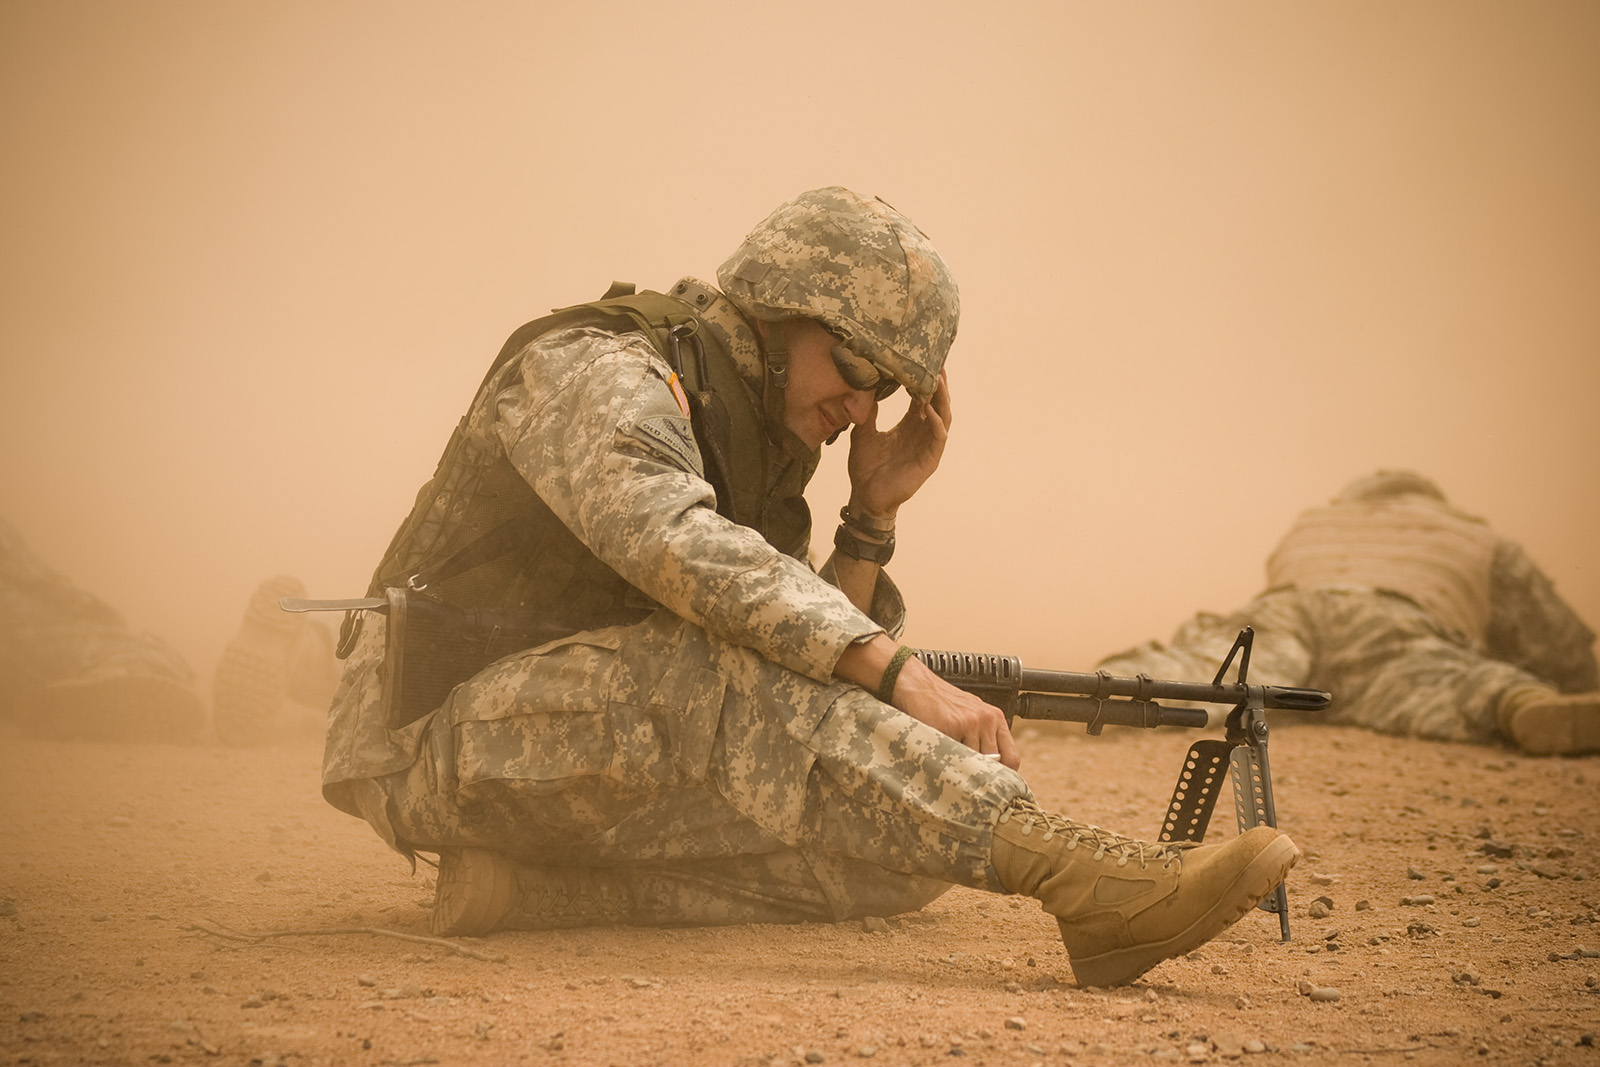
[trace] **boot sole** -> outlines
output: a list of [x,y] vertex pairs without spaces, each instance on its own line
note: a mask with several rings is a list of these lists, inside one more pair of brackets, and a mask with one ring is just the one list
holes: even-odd
[[[1103,987],[1126,984],[1165,960],[1191,951],[1215,937],[1245,915],[1276,888],[1300,857],[1300,851],[1289,837],[1281,836],[1272,842],[1247,865],[1215,905],[1178,934],[1163,941],[1146,943],[1082,958],[1072,953],[1068,943],[1069,962],[1079,986]],[[1067,924],[1060,922],[1064,944],[1069,935]]]

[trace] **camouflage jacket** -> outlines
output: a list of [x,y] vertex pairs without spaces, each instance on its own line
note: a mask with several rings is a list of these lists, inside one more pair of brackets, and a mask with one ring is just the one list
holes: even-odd
[[[722,517],[672,371],[646,336],[578,326],[536,337],[484,383],[457,431],[470,456],[453,462],[448,452],[402,530],[425,530],[429,554],[435,559],[482,529],[502,500],[554,518],[550,541],[566,546],[502,560],[456,579],[446,598],[465,606],[536,607],[556,594],[569,618],[575,609],[585,627],[631,622],[660,607],[807,677],[826,682],[847,645],[880,632],[899,633],[904,611],[898,589],[880,574],[869,619],[806,561],[811,523],[798,496],[818,459],[774,450],[767,474],[771,496],[792,485],[798,513],[766,526],[784,545]],[[404,769],[413,761],[427,717],[401,730],[390,730],[381,715],[382,618],[368,614],[331,709],[324,763],[325,794],[340,808],[356,810],[340,786]],[[671,290],[730,351],[758,412],[762,370],[754,333],[732,305],[711,287],[685,278]]]

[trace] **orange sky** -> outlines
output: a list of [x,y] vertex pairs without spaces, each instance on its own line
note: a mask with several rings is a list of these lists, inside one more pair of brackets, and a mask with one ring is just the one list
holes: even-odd
[[[894,574],[911,600],[911,642],[1019,654],[1031,665],[1077,668],[1205,609],[1232,608],[1258,590],[1265,554],[1292,516],[1376,465],[1413,465],[1529,548],[1591,624],[1600,624],[1600,194],[1600,4],[1574,3],[868,3],[742,4],[72,3],[15,0],[0,6],[1,267],[0,508],[46,561],[171,641],[206,675],[259,579],[287,571],[324,596],[356,595],[505,334],[548,308],[597,296],[615,276],[662,288],[683,272],[708,276],[754,222],[797,190],[836,182],[890,200],[932,235],[962,284],[963,324],[951,364],[957,415],[944,470],[904,512]],[[843,496],[841,445],[812,494],[816,514],[833,515]]]

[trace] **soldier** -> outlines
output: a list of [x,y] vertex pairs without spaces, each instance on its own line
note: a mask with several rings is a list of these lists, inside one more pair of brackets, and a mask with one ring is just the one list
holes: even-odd
[[1557,595],[1551,582],[1518,545],[1496,535],[1484,521],[1454,509],[1433,481],[1413,472],[1382,470],[1351,482],[1326,506],[1302,514],[1266,563],[1268,589],[1240,611],[1224,616],[1201,613],[1181,627],[1167,646],[1152,641],[1102,661],[1100,668],[1112,673],[1184,678],[1214,674],[1241,626],[1255,627],[1250,676],[1255,683],[1324,687],[1335,695],[1324,721],[1361,725],[1386,733],[1452,741],[1488,742],[1503,737],[1532,755],[1600,752],[1600,698],[1593,633]]
[[187,742],[197,740],[206,724],[205,706],[195,686],[193,673],[184,658],[155,636],[133,630],[116,610],[49,568],[32,553],[12,525],[0,519],[0,718],[12,718],[26,734],[60,740]]
[[278,609],[280,599],[305,597],[306,589],[298,579],[281,574],[261,582],[246,607],[239,630],[224,648],[213,675],[212,704],[214,724],[219,741],[231,747],[247,747],[306,740],[323,734],[327,709],[339,676],[332,634],[322,622],[302,614],[290,614]]
[[[952,415],[944,361],[958,324],[957,287],[926,236],[888,205],[835,187],[804,192],[762,221],[718,271],[718,287],[685,277],[662,295],[614,288],[610,298],[531,323],[509,339],[377,570],[371,592],[405,585],[478,611],[533,613],[570,636],[497,660],[457,686],[433,712],[403,726],[384,716],[385,618],[371,613],[347,621],[340,648],[349,660],[330,715],[324,793],[335,806],[364,818],[396,849],[440,854],[433,930],[449,935],[606,922],[667,925],[831,920],[916,910],[953,884],[1036,896],[1056,918],[1080,983],[1120,984],[1218,934],[1273,889],[1300,854],[1289,838],[1265,826],[1224,844],[1187,849],[1132,840],[1040,809],[1017,770],[1018,754],[1001,712],[942,681],[897,644],[904,604],[882,567],[894,553],[897,510],[939,465]],[[801,494],[826,444],[850,427],[850,499],[820,575],[806,563],[812,521]],[[877,427],[877,403],[902,386],[913,399],[893,428]]]

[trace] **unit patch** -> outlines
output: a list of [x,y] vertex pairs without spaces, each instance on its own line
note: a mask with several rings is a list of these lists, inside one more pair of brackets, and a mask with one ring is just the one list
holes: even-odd
[[702,459],[693,434],[691,420],[685,417],[666,415],[654,415],[641,420],[636,425],[636,430],[660,444],[672,455],[681,460],[684,466],[703,478],[705,474]]

